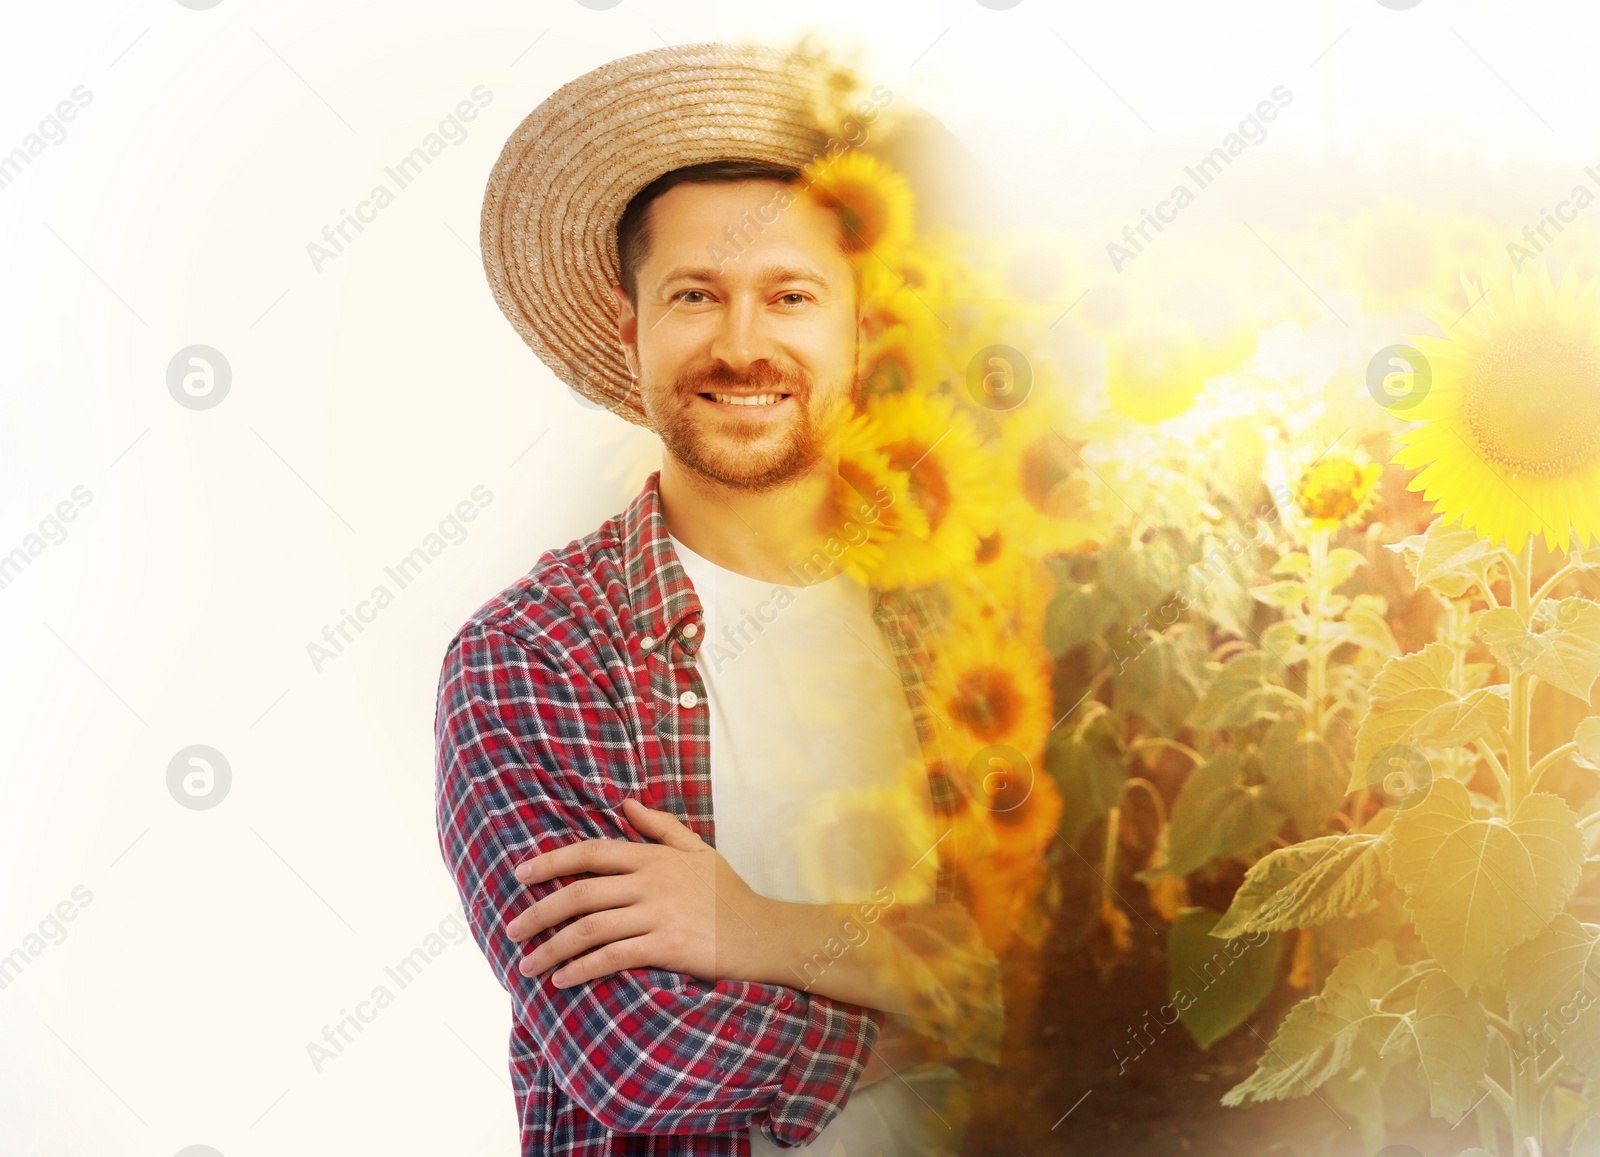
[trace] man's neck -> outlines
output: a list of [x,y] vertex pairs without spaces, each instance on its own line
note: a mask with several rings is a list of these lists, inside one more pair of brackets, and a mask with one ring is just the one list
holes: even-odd
[[733,488],[704,477],[666,455],[660,474],[660,490],[663,512],[669,533],[693,552],[723,568],[766,582],[795,583],[795,568],[816,557],[835,520],[836,464],[824,458],[812,471],[788,484],[758,492]]

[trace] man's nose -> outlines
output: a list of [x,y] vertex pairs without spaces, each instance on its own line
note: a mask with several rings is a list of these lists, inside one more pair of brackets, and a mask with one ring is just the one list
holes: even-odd
[[761,304],[753,295],[736,295],[725,312],[713,338],[711,353],[715,359],[726,364],[732,369],[741,371],[758,361],[770,359],[773,353],[773,342]]

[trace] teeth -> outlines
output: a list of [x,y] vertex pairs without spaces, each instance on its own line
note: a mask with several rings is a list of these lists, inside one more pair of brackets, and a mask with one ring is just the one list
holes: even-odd
[[718,394],[711,394],[710,396],[714,401],[724,404],[754,406],[776,404],[784,395],[774,393],[761,395],[745,396]]

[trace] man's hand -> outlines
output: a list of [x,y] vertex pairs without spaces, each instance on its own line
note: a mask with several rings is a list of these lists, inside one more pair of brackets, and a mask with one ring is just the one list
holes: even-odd
[[635,829],[657,843],[588,839],[539,855],[516,866],[515,877],[526,885],[567,876],[585,876],[533,904],[506,926],[511,939],[522,942],[569,920],[573,921],[521,959],[520,970],[530,976],[566,961],[551,979],[560,988],[611,975],[622,969],[649,967],[684,973],[711,982],[723,979],[756,980],[768,973],[773,936],[763,934],[771,925],[773,904],[750,889],[724,858],[672,814],[654,810],[631,798],[623,802],[624,815]]
[[[579,876],[526,909],[506,926],[507,934],[518,943],[555,931],[519,962],[520,972],[531,977],[558,965],[551,982],[565,988],[634,968],[656,968],[714,982],[727,979],[794,988],[812,995],[900,1014],[956,1032],[959,1054],[998,1058],[999,1031],[1003,1023],[997,962],[960,904],[895,906],[892,894],[871,904],[794,903],[768,899],[754,892],[719,853],[673,816],[627,798],[622,807],[628,823],[655,843],[590,839],[536,856],[513,869],[517,880],[529,884]],[[909,1031],[883,1041],[883,1058],[895,1069],[924,1059],[931,1042]]]

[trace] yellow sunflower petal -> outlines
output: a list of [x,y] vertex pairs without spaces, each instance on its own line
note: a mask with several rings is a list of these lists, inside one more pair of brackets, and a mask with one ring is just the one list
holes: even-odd
[[1408,485],[1434,504],[1435,512],[1517,552],[1531,536],[1542,534],[1551,551],[1567,551],[1574,531],[1585,548],[1600,531],[1600,281],[1579,285],[1571,274],[1557,287],[1543,265],[1493,273],[1477,288],[1478,305],[1449,330],[1449,338],[1417,337],[1411,340],[1427,359],[1431,376],[1421,400],[1403,413],[1415,423],[1395,437],[1402,444],[1393,461],[1417,472]]

